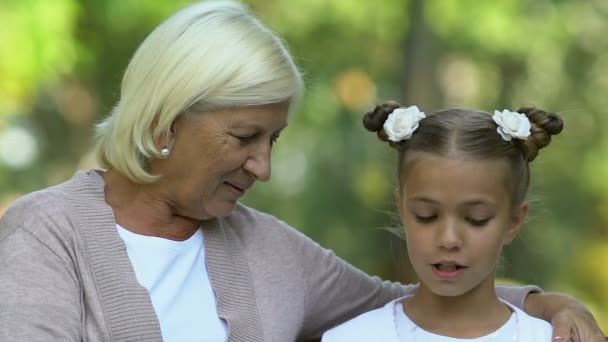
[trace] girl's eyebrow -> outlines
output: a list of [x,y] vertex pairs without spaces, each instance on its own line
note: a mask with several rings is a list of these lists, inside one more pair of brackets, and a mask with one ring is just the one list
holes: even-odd
[[488,206],[489,205],[494,205],[494,203],[490,201],[483,200],[479,200],[473,200],[464,202],[463,205],[466,206],[471,206],[484,205]]
[[[485,200],[477,199],[473,200],[466,201],[460,205],[465,206],[469,207],[481,205],[486,206],[495,206],[494,202]],[[437,205],[439,204],[439,202],[429,198],[425,197],[415,197],[410,200],[417,202],[420,202],[432,204]]]
[[415,197],[411,199],[412,201],[419,202],[427,203],[431,204],[435,204],[435,205],[439,204],[439,202],[429,198],[425,197]]

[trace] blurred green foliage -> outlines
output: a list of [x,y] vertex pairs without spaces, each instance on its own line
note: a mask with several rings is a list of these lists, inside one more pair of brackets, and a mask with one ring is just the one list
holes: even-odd
[[[506,250],[500,276],[572,294],[591,307],[604,330],[608,331],[608,135],[601,129],[608,127],[608,38],[608,3],[604,0],[508,0],[502,1],[386,0],[381,3],[347,0],[250,0],[245,2],[286,40],[307,78],[306,98],[275,150],[272,181],[256,187],[245,199],[246,203],[278,216],[365,271],[405,282],[415,281],[402,240],[385,227],[398,227],[392,200],[395,162],[392,151],[361,128],[361,115],[379,101],[391,99],[420,106],[426,113],[445,107],[472,107],[489,111],[528,104],[563,113],[567,128],[533,164],[532,217],[521,237]],[[190,1],[132,0],[0,0],[0,211],[7,207],[18,196],[67,179],[78,169],[96,166],[89,153],[93,124],[107,114],[117,100],[122,73],[139,43],[159,22]]]

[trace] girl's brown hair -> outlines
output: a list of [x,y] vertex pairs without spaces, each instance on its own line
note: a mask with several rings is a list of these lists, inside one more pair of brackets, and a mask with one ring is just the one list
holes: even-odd
[[516,110],[529,118],[532,127],[530,136],[524,140],[514,139],[506,142],[497,131],[497,125],[490,114],[485,112],[463,109],[449,109],[440,111],[430,115],[420,121],[419,126],[410,139],[404,140],[397,143],[389,140],[383,126],[389,114],[399,107],[398,103],[391,101],[377,106],[372,112],[366,113],[363,119],[363,126],[371,132],[375,132],[380,139],[399,151],[398,168],[400,176],[406,166],[407,156],[419,152],[443,156],[457,156],[479,160],[505,160],[510,167],[510,184],[513,204],[521,204],[525,198],[529,185],[529,163],[537,157],[539,150],[545,147],[550,143],[552,135],[559,134],[563,128],[563,122],[559,115],[531,107],[524,107]]

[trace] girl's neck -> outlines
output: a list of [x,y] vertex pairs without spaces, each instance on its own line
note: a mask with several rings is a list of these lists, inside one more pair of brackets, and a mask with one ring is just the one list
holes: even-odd
[[421,282],[417,292],[411,299],[403,303],[404,311],[416,325],[427,331],[440,335],[458,338],[475,338],[487,335],[497,330],[508,321],[512,313],[509,307],[500,301],[496,295],[493,282],[491,287],[481,285],[466,293],[459,296],[441,296],[434,293]]

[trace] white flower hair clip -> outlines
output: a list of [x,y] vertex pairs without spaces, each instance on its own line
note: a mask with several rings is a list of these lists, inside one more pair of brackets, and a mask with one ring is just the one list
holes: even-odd
[[523,140],[529,137],[531,133],[531,122],[525,114],[510,111],[505,109],[501,112],[499,111],[495,111],[492,117],[494,121],[498,126],[497,131],[505,141],[510,141],[514,138]]
[[421,112],[417,106],[412,106],[405,108],[397,108],[390,113],[385,122],[383,127],[390,141],[397,142],[404,140],[410,139],[415,130],[418,128],[420,120],[426,117],[425,113]]

